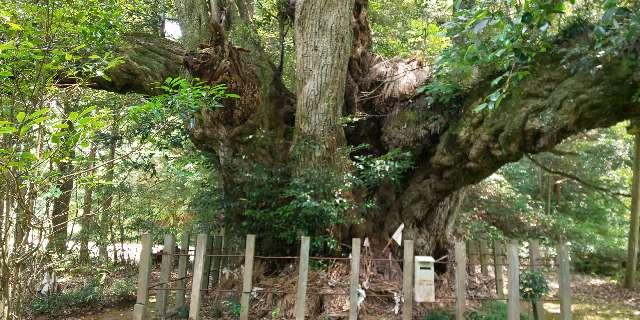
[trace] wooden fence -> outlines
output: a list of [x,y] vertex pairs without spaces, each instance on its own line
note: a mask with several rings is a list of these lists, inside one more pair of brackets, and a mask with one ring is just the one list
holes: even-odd
[[[233,290],[209,289],[210,273],[214,264],[213,283],[218,281],[222,259],[243,258],[242,287],[240,294],[240,320],[248,320],[252,294],[256,293],[252,281],[255,258],[270,259],[297,259],[299,263],[295,296],[294,316],[298,320],[305,319],[307,292],[307,284],[310,259],[349,260],[350,264],[349,308],[348,320],[358,319],[358,306],[360,283],[360,260],[361,238],[352,239],[352,250],[349,257],[309,257],[310,237],[302,237],[299,257],[255,257],[255,235],[246,235],[244,254],[226,254],[219,236],[210,237],[206,234],[198,234],[194,253],[189,250],[189,235],[185,233],[181,238],[179,252],[174,252],[176,247],[174,236],[165,235],[158,283],[149,284],[152,264],[152,244],[149,234],[143,234],[141,238],[142,248],[140,258],[137,298],[134,310],[134,319],[147,319],[149,291],[156,291],[156,316],[161,319],[171,318],[181,310],[189,311],[189,319],[197,320],[201,319],[202,294],[209,291],[228,292]],[[496,294],[496,298],[479,300],[507,300],[508,320],[519,320],[521,311],[520,280],[521,268],[539,269],[557,267],[558,272],[560,320],[571,320],[570,262],[567,244],[561,243],[555,248],[557,253],[555,259],[542,255],[538,240],[529,241],[528,263],[520,263],[519,241],[513,240],[506,245],[496,240],[491,247],[486,240],[455,243],[455,258],[451,261],[435,261],[453,266],[455,277],[455,297],[454,312],[456,320],[463,320],[468,301],[477,300],[466,293],[468,277],[477,275],[476,265],[480,267],[480,275],[489,276],[489,266],[493,266]],[[403,303],[400,316],[402,320],[413,320],[414,306],[413,300],[414,280],[414,240],[404,240],[403,260],[397,261],[403,263],[402,290]],[[507,295],[504,294],[503,267],[507,267]],[[178,256],[177,277],[171,279],[174,261]],[[169,310],[168,305],[170,291],[175,293],[174,305]],[[194,258],[192,274],[188,276],[189,259],[192,255]],[[190,290],[190,298],[187,306],[186,293]],[[187,279],[191,279],[191,289],[187,288]],[[543,303],[538,303],[540,309]]]

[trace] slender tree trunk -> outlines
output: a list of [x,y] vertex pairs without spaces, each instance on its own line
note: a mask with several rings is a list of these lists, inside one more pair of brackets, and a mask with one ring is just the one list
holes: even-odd
[[[52,232],[49,241],[48,247],[55,252],[62,255],[66,252],[67,230],[70,203],[74,184],[74,179],[72,175],[74,168],[72,160],[75,156],[73,149],[72,141],[67,141],[66,138],[63,142],[66,148],[70,150],[68,154],[61,160],[57,164],[57,170],[60,176],[57,182],[57,187],[61,193],[53,202],[53,206],[51,214],[52,228]],[[69,115],[71,111],[71,106],[65,101],[63,111],[63,116]],[[74,132],[73,124],[68,122],[70,132]]]
[[629,132],[634,135],[635,143],[634,147],[633,166],[632,199],[632,203],[630,217],[630,226],[628,238],[628,250],[627,267],[624,285],[627,288],[631,288],[635,286],[636,280],[636,271],[638,259],[638,244],[640,213],[640,130],[639,122],[633,121],[631,126]]
[[[6,185],[1,185],[0,188],[0,232],[2,232],[4,223],[5,215],[5,206],[7,195]],[[0,239],[2,239],[1,236]]]
[[[86,263],[89,259],[88,241],[89,237],[89,232],[94,226],[92,214],[93,192],[93,187],[90,182],[85,190],[82,209],[83,213],[81,220],[80,243],[80,253],[79,255],[81,263]],[[89,176],[92,176],[96,173],[94,168],[97,149],[97,145],[92,145],[88,160],[88,166],[90,169]]]
[[117,123],[113,123],[114,127],[111,134],[111,140],[109,146],[109,152],[107,162],[105,179],[108,185],[106,190],[104,202],[103,201],[99,230],[100,228],[101,239],[99,247],[99,254],[103,259],[108,259],[107,243],[113,243],[112,230],[112,220],[111,218],[114,188],[113,184],[114,180],[114,172],[115,164],[114,162],[116,153],[119,131],[117,127]]
[[354,1],[334,0],[298,0],[296,4],[295,25],[296,55],[296,82],[297,94],[295,132],[295,142],[298,153],[293,156],[298,157],[299,167],[316,167],[326,164],[332,167],[342,165],[338,149],[346,144],[346,138],[340,122],[344,101],[347,70],[353,44],[353,37],[351,25]]
[[49,245],[51,249],[60,254],[64,254],[66,250],[67,230],[69,209],[74,183],[74,179],[70,175],[73,171],[74,167],[70,160],[64,160],[58,164],[58,170],[62,177],[58,182],[58,187],[61,193],[59,197],[54,200],[52,212],[52,233]]

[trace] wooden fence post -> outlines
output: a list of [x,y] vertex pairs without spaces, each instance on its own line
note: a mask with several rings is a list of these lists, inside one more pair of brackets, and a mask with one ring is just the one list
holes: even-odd
[[403,296],[404,300],[402,310],[402,320],[413,320],[413,301],[414,279],[414,240],[404,240],[403,284]]
[[246,240],[245,256],[243,278],[243,282],[241,300],[240,320],[249,320],[249,305],[252,291],[253,287],[252,280],[254,259],[255,249],[255,235],[247,235]]
[[[535,239],[531,239],[529,242],[529,246],[530,270],[542,271],[541,265],[540,250],[539,240]],[[538,298],[535,304],[536,308],[535,312],[536,312],[538,316],[538,320],[544,320],[544,310],[543,305]]]
[[159,288],[160,289],[157,295],[157,306],[158,314],[161,318],[166,315],[167,307],[167,303],[169,292],[168,290],[170,287],[169,283],[173,267],[175,240],[172,235],[165,235],[164,239],[164,243],[163,252],[161,263],[161,270],[159,280],[161,284]]
[[204,270],[203,277],[202,282],[203,280],[202,288],[204,289],[208,289],[209,287],[210,280],[211,266],[212,259],[211,254],[213,254],[213,249],[215,236],[208,236],[207,244],[206,249],[206,254],[204,262]]
[[[226,233],[224,227],[220,232],[221,236],[221,247],[220,251],[222,255],[225,255],[230,254],[228,236],[227,238]],[[229,264],[229,257],[221,257],[220,262],[220,277],[221,275],[222,277],[223,273],[222,271],[226,269],[230,269]]]
[[464,320],[464,315],[466,303],[466,267],[467,261],[465,245],[464,241],[457,241],[455,244],[455,290],[456,296],[455,319],[458,320]]
[[467,288],[466,284],[467,270],[467,259],[465,246],[463,241],[456,241],[455,248],[456,263],[455,267],[456,279],[456,308],[455,315],[456,320],[464,320],[464,312],[467,302]]
[[466,257],[468,272],[469,276],[474,276],[476,272],[476,259],[475,246],[473,241],[472,240],[468,240],[466,244],[466,251],[467,255]]
[[306,297],[307,291],[308,272],[309,266],[309,261],[310,237],[302,237],[301,242],[299,267],[297,289],[295,305],[295,320],[304,320],[305,318]]
[[481,272],[483,276],[487,276],[489,275],[487,258],[489,253],[488,252],[488,248],[487,241],[483,239],[479,241],[479,257],[481,268]]
[[351,264],[350,287],[350,299],[349,320],[356,320],[358,317],[358,298],[359,280],[360,260],[361,238],[353,238],[352,241]]
[[134,307],[134,319],[141,320],[145,318],[145,308],[148,298],[148,291],[151,262],[151,254],[152,246],[150,236],[147,232],[140,236],[142,248],[140,252],[139,267],[139,272],[136,303]]
[[223,233],[221,232],[215,236],[214,241],[213,250],[213,254],[218,256],[212,257],[212,274],[213,272],[212,279],[213,285],[216,286],[219,284],[220,275],[221,271],[221,262],[222,260],[220,256],[222,252]]
[[563,242],[558,245],[559,274],[559,287],[560,307],[561,311],[560,318],[562,320],[572,320],[571,307],[572,302],[571,299],[571,285],[570,262],[567,244]]
[[503,266],[504,262],[503,256],[502,242],[497,240],[494,243],[494,271],[495,277],[496,291],[498,299],[505,299],[504,290]]
[[185,305],[185,293],[186,279],[185,279],[187,272],[187,268],[189,257],[189,235],[186,231],[182,235],[180,243],[180,255],[178,259],[178,273],[177,275],[178,279],[176,282],[176,294],[175,301],[177,309]]
[[208,241],[208,234],[198,234],[197,238],[195,255],[194,260],[194,269],[193,274],[189,317],[190,320],[200,320],[200,309],[202,294],[201,292],[203,283],[202,279],[204,274],[204,264],[207,250],[206,249]]
[[507,320],[520,320],[520,303],[519,280],[519,267],[518,244],[518,240],[512,240],[508,245],[507,253],[508,257],[508,309]]

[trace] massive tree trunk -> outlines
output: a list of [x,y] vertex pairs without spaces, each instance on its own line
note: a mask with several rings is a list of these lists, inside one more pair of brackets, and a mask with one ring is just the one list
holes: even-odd
[[[382,187],[374,191],[379,208],[361,232],[383,238],[401,223],[405,223],[407,236],[415,239],[420,252],[432,252],[442,246],[447,228],[455,223],[454,208],[458,202],[458,190],[482,180],[507,163],[519,160],[525,154],[548,150],[569,136],[591,128],[605,127],[640,115],[640,107],[632,99],[640,81],[640,70],[637,59],[637,48],[624,50],[614,59],[598,61],[599,67],[587,70],[579,66],[578,59],[564,60],[563,52],[576,52],[575,48],[593,46],[594,38],[589,34],[580,34],[557,43],[558,50],[539,55],[530,69],[532,75],[517,85],[498,109],[479,112],[472,111],[490,91],[489,80],[481,81],[450,105],[438,104],[427,107],[426,94],[415,95],[415,88],[430,83],[431,69],[414,60],[382,59],[370,53],[370,35],[366,17],[367,0],[357,0],[353,6],[345,4],[330,10],[338,18],[348,6],[353,8],[352,26],[353,38],[341,113],[348,116],[359,115],[362,119],[344,130],[347,145],[368,144],[369,148],[360,152],[380,156],[397,147],[412,152],[416,165],[403,177],[405,182],[399,190]],[[196,125],[191,131],[192,139],[200,148],[214,152],[223,178],[225,195],[230,202],[240,200],[245,191],[238,187],[242,170],[257,164],[270,168],[285,166],[294,136],[293,129],[317,137],[325,149],[333,151],[342,138],[335,106],[341,103],[341,70],[347,35],[340,33],[338,42],[323,46],[325,34],[307,34],[301,31],[310,26],[317,31],[333,28],[317,22],[329,18],[327,12],[318,12],[306,1],[298,1],[296,29],[299,70],[296,98],[283,85],[276,68],[254,40],[247,40],[248,51],[234,46],[219,32],[210,46],[195,53],[183,53],[175,43],[147,38],[133,43],[125,52],[129,60],[111,73],[112,82],[95,84],[99,87],[150,92],[148,82],[157,81],[183,67],[192,74],[212,83],[225,83],[243,98],[225,102],[225,109],[201,110],[196,116]],[[131,70],[140,70],[151,47],[156,60],[162,61],[157,74],[143,71],[141,77]],[[332,70],[335,82],[326,83],[328,75],[321,70]],[[337,63],[331,69],[323,69],[323,63]],[[312,72],[304,68],[316,63]],[[315,108],[322,104],[322,114]]]
[[295,146],[299,152],[296,156],[299,167],[317,167],[321,166],[336,167],[343,163],[338,147],[345,147],[346,139],[340,121],[344,99],[348,64],[352,47],[351,20],[354,2],[341,0],[299,0],[296,5],[295,22],[296,56],[296,88]]

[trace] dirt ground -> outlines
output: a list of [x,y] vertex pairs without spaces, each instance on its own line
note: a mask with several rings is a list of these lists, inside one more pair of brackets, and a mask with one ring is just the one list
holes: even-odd
[[[112,320],[131,319],[132,308],[125,306],[119,306],[121,307],[108,308],[98,311],[92,311],[82,315],[69,316],[61,319],[68,320]],[[35,320],[41,320],[48,319],[47,317],[40,317]]]
[[[596,320],[617,320],[640,319],[640,289],[628,290],[620,287],[614,280],[585,275],[574,275],[572,283],[572,288],[574,303],[572,308],[574,313],[573,319]],[[131,319],[132,306],[121,306],[119,307],[107,308],[102,310],[80,315],[62,318],[66,320],[102,320]],[[559,318],[559,304],[555,302],[549,302],[544,304],[546,315],[545,319],[554,320]],[[553,289],[557,288],[557,284],[552,279],[550,284]],[[38,320],[43,320],[46,318],[38,318]]]
[[[572,283],[572,290],[574,301],[572,308],[574,319],[595,320],[617,320],[640,319],[640,288],[632,290],[622,288],[615,280],[579,274],[573,276]],[[544,319],[559,319],[560,306],[556,303],[545,303],[544,306],[549,315]],[[550,285],[554,286],[553,281]]]

